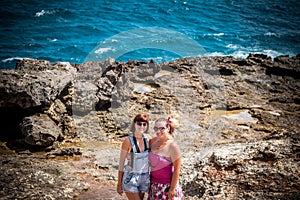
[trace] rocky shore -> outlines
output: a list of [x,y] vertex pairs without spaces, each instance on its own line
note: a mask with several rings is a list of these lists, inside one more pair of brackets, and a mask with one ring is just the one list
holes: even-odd
[[299,141],[300,135],[300,55],[294,57],[280,56],[273,59],[265,55],[251,53],[247,58],[241,59],[230,57],[208,57],[182,58],[167,63],[143,62],[139,61],[117,62],[111,58],[101,62],[87,62],[83,64],[74,64],[62,62],[52,63],[44,60],[20,59],[15,70],[0,70],[0,118],[1,123],[0,138],[0,199],[126,199],[115,192],[120,144],[129,131],[131,120],[138,113],[148,113],[152,121],[161,116],[169,116],[177,121],[177,129],[175,138],[181,149],[183,158],[180,180],[186,199],[300,199],[300,145]]

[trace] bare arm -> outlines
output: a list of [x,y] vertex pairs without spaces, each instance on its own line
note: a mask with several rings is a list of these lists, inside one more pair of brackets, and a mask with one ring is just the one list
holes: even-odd
[[174,197],[176,193],[175,192],[176,186],[179,180],[179,177],[182,160],[181,159],[181,153],[179,147],[174,143],[172,144],[171,145],[169,151],[171,152],[171,156],[172,162],[174,166],[174,171],[172,177],[171,183],[168,195],[170,199]]
[[121,196],[122,192],[122,183],[123,171],[125,162],[127,155],[128,151],[129,153],[131,149],[131,145],[130,142],[128,138],[125,138],[125,139],[122,144],[121,147],[119,163],[118,178],[117,191]]
[[151,150],[151,148],[153,143],[155,142],[156,138],[155,136],[154,138],[150,138],[149,141],[149,145]]

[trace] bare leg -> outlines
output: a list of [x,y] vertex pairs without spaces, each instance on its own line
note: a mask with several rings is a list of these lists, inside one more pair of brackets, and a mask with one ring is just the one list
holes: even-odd
[[126,195],[129,200],[142,200],[140,196],[140,193],[134,193],[126,192]]

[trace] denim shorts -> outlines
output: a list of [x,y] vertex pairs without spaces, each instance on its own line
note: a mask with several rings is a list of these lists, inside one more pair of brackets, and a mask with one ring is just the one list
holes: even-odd
[[122,180],[123,191],[126,192],[137,193],[140,191],[144,192],[148,192],[148,191],[150,184],[150,177],[149,173],[143,173],[141,174],[124,172],[123,181]]

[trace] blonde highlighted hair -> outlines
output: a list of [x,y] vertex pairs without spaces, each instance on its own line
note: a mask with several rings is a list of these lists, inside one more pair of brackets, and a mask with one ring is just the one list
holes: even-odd
[[169,128],[169,134],[173,135],[175,131],[175,126],[174,119],[173,121],[170,117],[168,118],[160,118],[155,121],[155,123],[159,122],[163,122],[165,123],[167,128]]

